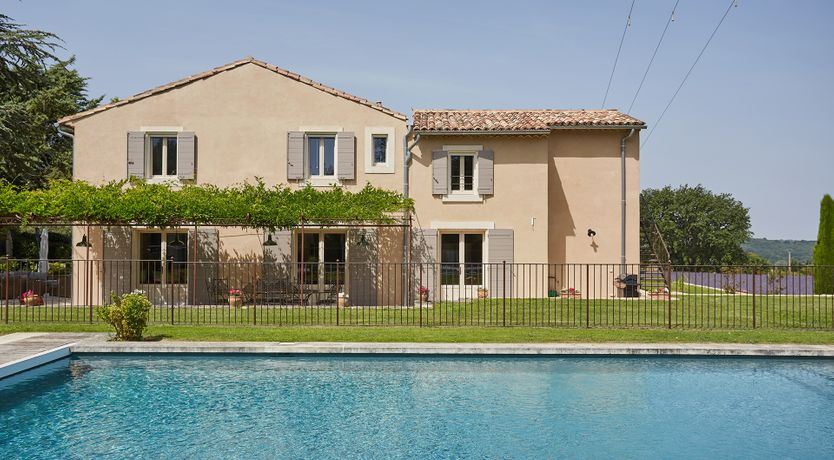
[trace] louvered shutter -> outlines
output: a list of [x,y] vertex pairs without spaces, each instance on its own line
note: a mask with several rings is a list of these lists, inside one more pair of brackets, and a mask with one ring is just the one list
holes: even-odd
[[338,132],[336,142],[337,146],[338,178],[341,180],[355,180],[355,137],[353,132]]
[[194,132],[179,132],[177,135],[177,176],[181,179],[195,179],[195,137]]
[[127,139],[127,173],[128,177],[145,178],[145,132],[128,132]]
[[416,229],[414,232],[415,237],[412,248],[414,261],[418,263],[414,270],[414,285],[418,287],[415,294],[419,294],[420,283],[429,290],[429,299],[439,299],[439,294],[435,289],[439,284],[440,267],[437,262],[438,230],[434,229]]
[[[493,229],[487,231],[489,272],[490,272],[488,289],[493,297],[512,296],[513,274],[513,255],[514,251],[513,240],[514,233],[512,229]],[[506,262],[506,274],[505,270],[504,262]]]
[[304,179],[304,133],[302,132],[290,131],[292,132],[288,132],[287,151],[287,179]]
[[432,151],[432,194],[437,195],[444,195],[448,194],[448,152],[441,150]]
[[195,230],[189,230],[187,243],[189,264],[187,273],[188,289],[188,302],[199,305],[216,304],[223,301],[229,288],[221,279],[222,275],[218,269],[219,253],[219,231],[215,228],[199,228]]
[[494,152],[490,150],[483,150],[478,153],[478,193],[482,195],[494,195]]

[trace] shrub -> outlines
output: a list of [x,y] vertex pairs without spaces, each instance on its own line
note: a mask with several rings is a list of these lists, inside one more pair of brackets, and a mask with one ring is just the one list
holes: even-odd
[[112,304],[98,308],[98,316],[113,326],[116,332],[116,340],[130,341],[141,340],[147,324],[151,307],[151,303],[142,291],[137,290],[120,296],[114,292],[111,293],[111,298]]
[[834,293],[834,200],[831,196],[826,194],[823,198],[820,205],[820,220],[817,241],[813,253],[813,260],[816,270],[814,274],[814,294],[830,294]]

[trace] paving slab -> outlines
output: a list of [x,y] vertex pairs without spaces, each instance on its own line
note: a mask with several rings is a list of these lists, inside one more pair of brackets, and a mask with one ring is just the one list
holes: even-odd
[[104,340],[106,338],[100,334],[90,333],[14,333],[0,337],[0,375],[0,379],[70,355],[70,346],[78,341],[86,339]]

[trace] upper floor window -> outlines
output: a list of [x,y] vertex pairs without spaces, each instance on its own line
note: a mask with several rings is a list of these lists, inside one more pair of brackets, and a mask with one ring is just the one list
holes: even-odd
[[329,135],[311,135],[307,137],[307,160],[308,170],[307,168],[308,177],[334,177],[336,167],[335,136]]
[[149,135],[150,154],[149,157],[151,176],[177,176],[177,139],[176,135]]
[[373,147],[373,165],[386,164],[387,160],[388,136],[383,134],[381,135],[373,135],[372,139]]
[[450,168],[449,166],[450,176],[449,181],[451,193],[474,193],[475,187],[475,153],[453,153],[449,155]]

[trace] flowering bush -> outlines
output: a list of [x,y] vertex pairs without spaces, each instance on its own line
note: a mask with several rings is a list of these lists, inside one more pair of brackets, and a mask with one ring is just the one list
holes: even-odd
[[229,291],[229,295],[235,296],[239,296],[242,295],[242,290],[238,289],[230,289]]
[[420,286],[418,290],[418,293],[421,295],[427,295],[429,294],[429,290],[428,288],[424,286]]
[[43,301],[41,297],[32,290],[29,290],[22,293],[20,298],[21,302],[25,303],[28,305],[42,305]]
[[111,293],[111,305],[98,307],[98,316],[113,326],[116,332],[116,340],[123,340],[128,341],[137,340],[141,340],[147,325],[151,304],[143,291],[139,290],[134,291],[120,296],[114,292]]

